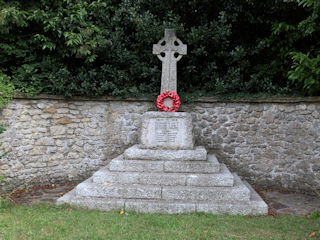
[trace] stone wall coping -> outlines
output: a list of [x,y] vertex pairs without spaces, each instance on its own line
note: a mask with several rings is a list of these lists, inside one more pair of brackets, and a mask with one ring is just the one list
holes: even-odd
[[[320,96],[316,96],[314,97],[272,97],[268,98],[246,99],[228,99],[213,97],[201,97],[197,99],[194,99],[194,102],[203,103],[221,103],[219,102],[226,103],[304,103],[302,102],[309,103],[320,103]],[[33,96],[29,97],[21,95],[17,95],[14,99],[32,100],[52,100],[75,101],[98,101],[103,102],[114,101],[137,102],[152,102],[156,100],[149,97],[128,97],[130,98],[111,97],[107,96],[94,98],[95,97],[67,97],[59,95],[49,95],[39,94],[41,95]]]

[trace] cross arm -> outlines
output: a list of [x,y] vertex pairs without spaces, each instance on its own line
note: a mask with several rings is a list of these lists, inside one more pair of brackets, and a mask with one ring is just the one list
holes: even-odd
[[182,43],[183,42],[179,39],[177,38],[176,37],[175,42],[178,42],[174,44],[175,46],[175,51],[180,54],[182,55],[186,55],[187,53],[187,45]]
[[162,53],[164,49],[163,48],[160,44],[153,44],[153,49],[152,53],[154,54],[158,54],[157,55],[161,53],[161,51]]

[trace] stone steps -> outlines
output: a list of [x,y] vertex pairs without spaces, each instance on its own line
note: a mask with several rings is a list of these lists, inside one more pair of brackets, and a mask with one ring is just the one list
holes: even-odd
[[220,164],[216,158],[214,154],[208,154],[207,160],[197,161],[180,161],[158,160],[147,160],[149,159],[141,160],[126,160],[123,155],[121,155],[111,161],[108,167],[109,171],[124,172],[164,172],[187,173],[220,173]]
[[101,197],[102,198],[90,197],[85,197],[76,195],[76,191],[75,189],[69,192],[62,197],[58,199],[57,204],[62,204],[66,203],[90,209],[98,209],[106,211],[117,210],[122,210],[130,212],[145,213],[162,213],[175,214],[199,212],[217,214],[229,214],[236,215],[234,214],[249,215],[265,215],[268,211],[268,207],[261,198],[251,187],[247,182],[243,182],[248,188],[250,192],[250,200],[248,201],[231,200],[217,201],[197,201],[175,200],[157,200],[135,199],[124,199]]
[[[234,183],[233,176],[224,164],[221,164],[221,172],[212,174],[204,173],[188,173],[170,172],[166,172],[166,169],[162,172],[150,172],[146,171],[138,172],[128,172],[130,171],[122,172],[110,171],[109,169],[105,168],[98,171],[93,174],[92,180],[94,183],[107,184],[137,184],[148,185],[171,186],[201,186],[205,187],[222,186],[233,186]],[[188,166],[187,170],[193,170]],[[172,168],[171,171],[175,168]]]
[[178,213],[201,212],[221,214],[225,213],[232,214],[267,214],[268,207],[249,185],[241,180],[236,174],[231,174],[224,164],[220,164],[214,155],[207,153],[204,147],[197,147],[187,150],[166,150],[144,149],[136,145],[127,150],[121,155],[111,161],[109,165],[98,170],[92,177],[81,183],[73,190],[58,200],[58,204],[65,203],[89,208],[105,210],[120,209],[127,211],[155,213]]
[[236,199],[240,201],[245,201],[250,199],[250,192],[237,175],[234,175],[234,186],[222,187],[210,187],[188,186],[181,186],[177,185],[171,186],[162,186],[158,184],[153,185],[147,184],[123,184],[99,183],[93,182],[94,177],[92,177],[86,181],[80,184],[76,188],[76,193],[78,196],[91,197],[106,197],[117,198],[148,199],[178,200],[208,201],[210,200],[214,201],[231,200]]

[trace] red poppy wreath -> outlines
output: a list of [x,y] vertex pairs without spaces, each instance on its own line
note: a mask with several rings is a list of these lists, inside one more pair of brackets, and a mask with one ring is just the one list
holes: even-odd
[[[175,112],[179,109],[180,105],[180,99],[177,93],[176,93],[172,91],[167,91],[165,92],[164,92],[157,97],[157,101],[156,103],[159,110],[159,111],[164,112]],[[171,98],[172,100],[172,106],[170,107],[168,107],[164,105],[164,100],[167,98]]]

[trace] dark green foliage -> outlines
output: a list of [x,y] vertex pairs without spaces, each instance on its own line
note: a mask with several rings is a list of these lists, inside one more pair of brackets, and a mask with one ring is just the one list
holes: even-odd
[[[17,92],[14,86],[10,81],[10,77],[9,77],[1,72],[1,69],[0,72],[0,109],[3,107],[10,101],[12,97],[14,97]],[[0,135],[2,132],[2,128],[0,124]]]
[[320,95],[320,44],[319,40],[320,34],[320,20],[318,15],[320,14],[320,1],[316,0],[300,0],[298,4],[307,9],[309,13],[307,17],[299,22],[295,27],[294,30],[299,33],[299,39],[300,44],[289,53],[293,63],[289,72],[288,78],[306,95]]
[[[157,95],[160,89],[161,63],[152,53],[152,45],[163,37],[164,28],[176,28],[178,37],[188,46],[188,54],[178,64],[178,90],[183,96],[192,95],[221,95],[241,93],[260,94],[292,94],[296,89],[301,90],[299,85],[288,81],[288,71],[294,71],[289,53],[296,51],[307,52],[319,50],[318,42],[319,24],[316,14],[319,9],[315,0],[295,0],[285,2],[281,0],[256,1],[248,0],[220,0],[216,1],[206,0],[165,0],[161,1],[147,0],[109,0],[83,1],[69,0],[51,1],[47,0],[37,1],[0,1],[0,58],[1,74],[10,78],[16,89],[26,94],[34,94],[43,93],[70,96],[78,95],[87,96],[124,96]],[[303,89],[303,93],[311,94]]]
[[268,52],[273,55],[267,57],[271,60],[260,69],[262,74],[266,75],[276,76],[280,79],[285,79],[289,77],[288,87],[289,86],[294,89],[305,95],[320,95],[319,83],[319,74],[317,68],[316,60],[311,60],[318,55],[320,48],[319,40],[320,34],[320,20],[317,15],[320,14],[320,1],[316,0],[286,0],[285,2],[288,9],[284,9],[285,14],[283,18],[276,19],[272,22],[271,35],[263,40],[270,47],[271,51]]
[[306,95],[319,95],[320,93],[320,53],[316,57],[310,58],[310,54],[304,54],[300,52],[292,52],[291,54],[293,61],[292,69],[289,73],[289,79],[293,81],[303,92]]

